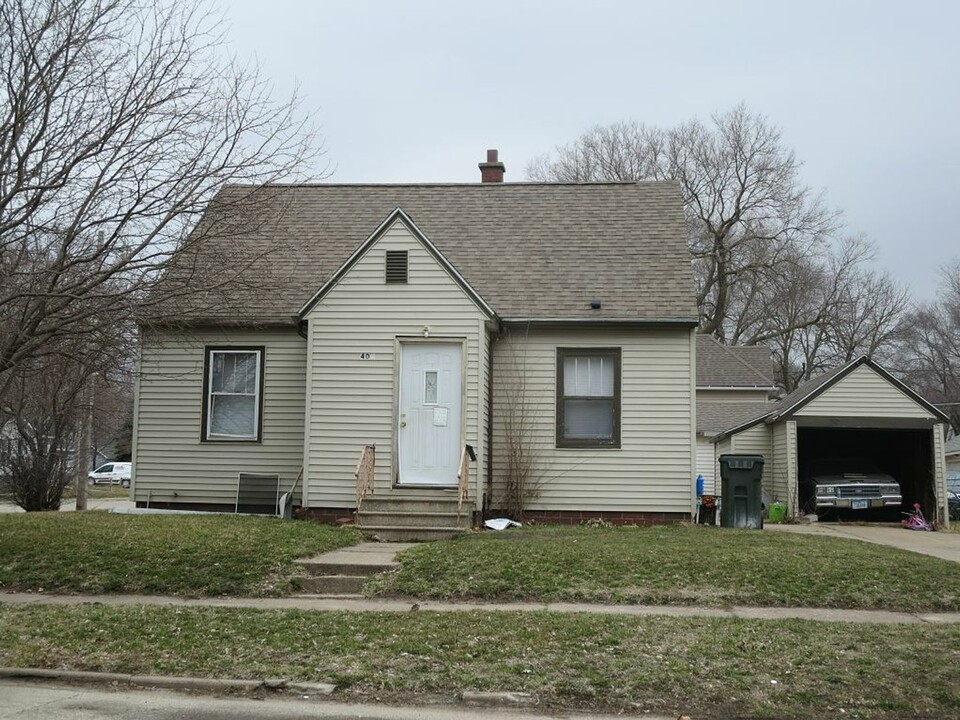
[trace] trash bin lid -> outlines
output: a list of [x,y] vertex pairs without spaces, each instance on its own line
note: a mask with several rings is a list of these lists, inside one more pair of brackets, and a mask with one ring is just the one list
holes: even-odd
[[725,454],[720,456],[719,461],[721,464],[731,469],[743,469],[748,470],[759,464],[761,467],[764,463],[764,459],[761,455],[735,455]]

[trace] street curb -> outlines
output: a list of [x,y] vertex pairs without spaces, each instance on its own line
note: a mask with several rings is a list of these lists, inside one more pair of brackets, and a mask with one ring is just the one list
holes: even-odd
[[538,704],[537,698],[529,693],[521,692],[497,692],[463,691],[460,696],[461,701],[470,705],[508,707],[532,706]]
[[42,669],[38,668],[12,668],[0,667],[0,678],[11,679],[38,679],[97,684],[123,684],[140,687],[185,690],[217,691],[238,690],[248,692],[267,687],[266,680],[252,680],[143,675],[138,675],[104,672]]

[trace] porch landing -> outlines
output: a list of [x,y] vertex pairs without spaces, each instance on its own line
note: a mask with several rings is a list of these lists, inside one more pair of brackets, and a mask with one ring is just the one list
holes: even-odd
[[301,590],[307,593],[326,596],[359,596],[367,579],[372,576],[395,569],[400,565],[396,560],[396,554],[415,546],[417,543],[395,543],[365,542],[354,546],[323,553],[315,557],[296,560],[305,573],[297,580]]

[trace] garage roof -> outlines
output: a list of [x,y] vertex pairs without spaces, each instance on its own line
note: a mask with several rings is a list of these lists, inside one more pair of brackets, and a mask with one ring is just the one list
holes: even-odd
[[772,403],[768,411],[759,413],[754,417],[740,423],[732,422],[728,428],[713,438],[715,441],[734,434],[761,422],[771,423],[791,417],[804,406],[814,400],[857,368],[866,365],[926,410],[944,423],[950,423],[949,418],[941,411],[922,397],[868,356],[864,355],[847,363],[822,374],[803,384],[777,402]]

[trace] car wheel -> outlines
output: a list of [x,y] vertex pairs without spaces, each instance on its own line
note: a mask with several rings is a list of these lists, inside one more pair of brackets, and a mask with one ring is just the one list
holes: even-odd
[[129,488],[132,482],[128,479],[124,479],[122,480],[121,481],[121,487],[125,488]]

